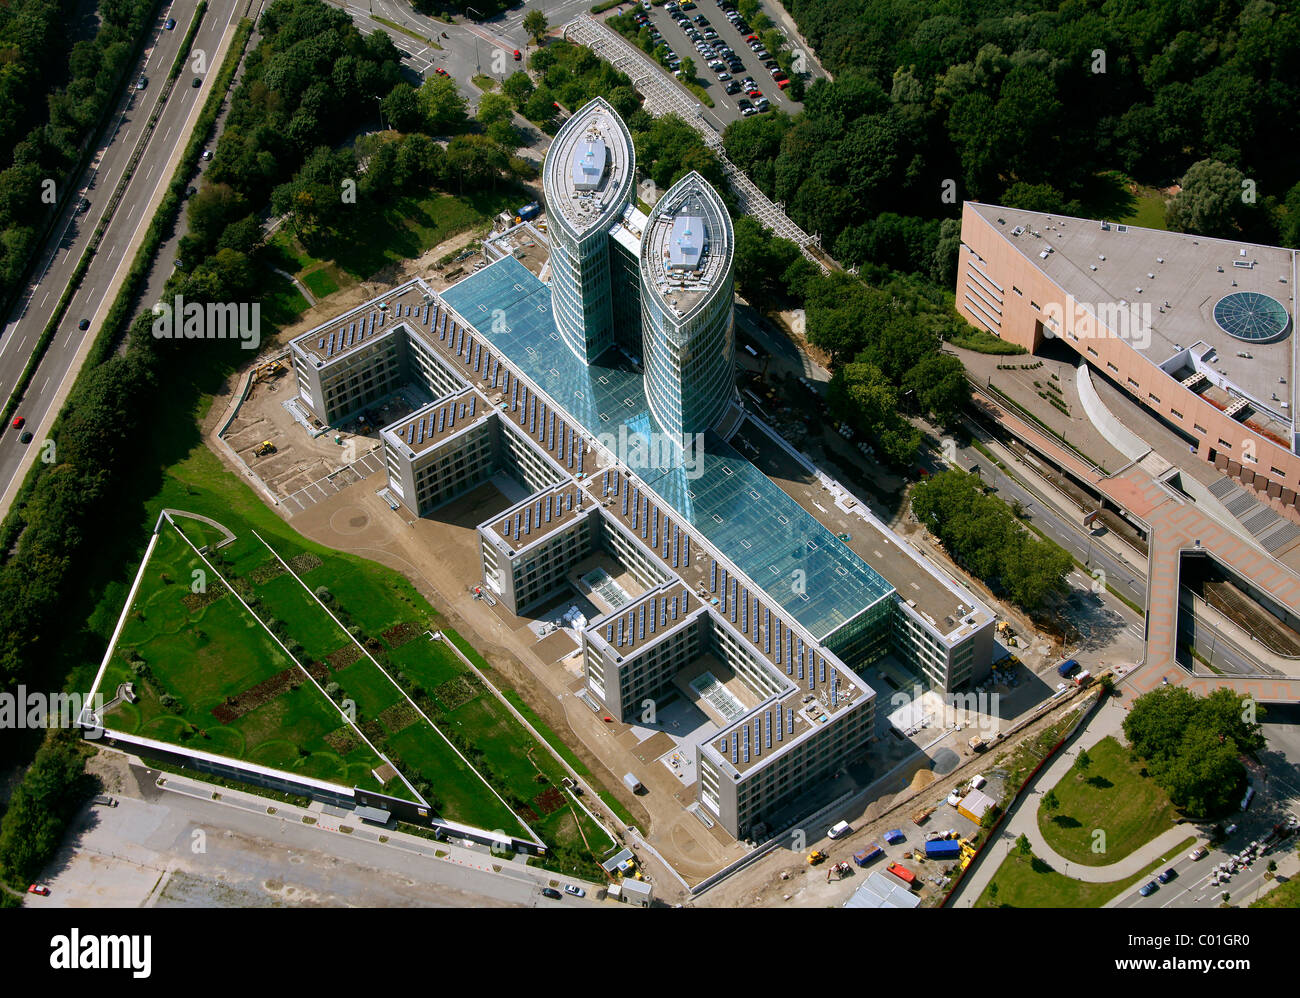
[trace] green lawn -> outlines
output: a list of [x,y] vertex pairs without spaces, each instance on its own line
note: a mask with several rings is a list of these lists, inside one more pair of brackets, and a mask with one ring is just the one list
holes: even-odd
[[[1125,880],[1100,883],[1090,883],[1072,879],[1054,870],[1044,861],[1036,857],[1024,858],[1014,852],[1005,859],[976,903],[977,908],[1003,907],[1022,908],[1099,908],[1129,888],[1149,878],[1156,870],[1169,863],[1171,858],[1188,849],[1196,842],[1195,837],[1188,837],[1140,873]],[[990,896],[990,887],[997,885],[996,903]]]
[[308,306],[308,302],[293,282],[280,274],[267,270],[260,274],[262,319],[276,327],[282,327],[295,321]]
[[359,203],[349,209],[354,213],[343,227],[306,247],[283,227],[270,239],[270,248],[276,265],[302,279],[314,293],[324,295],[345,286],[370,279],[383,268],[412,259],[449,238],[470,229],[490,225],[492,219],[502,211],[532,198],[530,194],[503,183],[497,191],[483,191],[462,196],[433,192],[420,196],[408,195],[386,198],[380,202]]
[[[1174,824],[1178,814],[1166,794],[1148,777],[1143,777],[1140,765],[1129,761],[1129,752],[1112,737],[1107,737],[1088,750],[1091,763],[1084,779],[1074,767],[1053,788],[1061,806],[1053,815],[1040,806],[1038,813],[1039,828],[1049,845],[1065,858],[1083,865],[1103,866],[1120,860]],[[1105,852],[1093,852],[1094,830],[1105,831]]]
[[1251,904],[1251,908],[1284,908],[1291,909],[1300,908],[1300,878],[1293,878],[1275,887],[1258,900]]
[[301,280],[318,300],[324,298],[339,290],[340,284],[331,273],[331,268],[327,266],[307,273],[302,276]]
[[1139,187],[1136,199],[1136,210],[1119,220],[1125,223],[1142,227],[1165,230],[1166,226],[1165,214],[1166,200],[1163,194],[1154,189]]
[[[195,572],[203,572],[211,594],[219,584],[176,531],[165,525],[101,685],[109,699],[121,682],[133,681],[139,702],[117,706],[104,718],[107,727],[348,785],[409,795],[399,783],[385,788],[370,774],[381,762],[364,744],[341,756],[324,738],[345,725],[336,708],[301,674],[294,676],[295,686],[225,724],[211,713],[231,698],[294,666],[292,662],[229,591],[206,605],[192,609],[185,604]],[[128,662],[134,654],[143,659],[148,671],[139,676]],[[163,706],[162,698],[169,695],[180,702],[171,708]]]
[[[391,665],[431,694],[439,685],[469,672],[448,647],[420,636],[394,649],[382,635],[397,624],[410,624],[422,632],[437,627],[438,615],[402,576],[383,567],[306,541],[266,508],[240,480],[228,474],[206,448],[199,447],[169,470],[156,504],[210,516],[236,533],[235,542],[213,554],[220,572],[249,586],[264,610],[285,623],[285,644],[295,639],[316,662],[349,644],[351,640],[289,573],[253,583],[274,564],[267,543],[287,562],[304,555],[320,562],[300,573],[307,588],[327,587],[333,596],[329,608],[371,638],[378,638]],[[525,833],[511,814],[445,742],[421,721],[392,732],[377,719],[386,709],[404,700],[399,689],[367,657],[329,674],[357,704],[357,721],[381,750],[400,760],[403,774],[414,783],[426,778],[446,818],[517,834]],[[506,798],[524,806],[565,775],[561,767],[481,686],[472,700],[449,711],[437,700],[430,718],[450,735],[453,728],[476,752],[475,763]],[[216,687],[208,696],[212,706],[289,665],[277,648],[268,665],[256,667],[260,659],[247,648],[224,647],[201,675]],[[578,821],[562,810],[527,821],[549,846],[579,850]],[[304,740],[283,732],[264,752],[267,766],[291,759],[290,749]],[[215,540],[216,532],[194,521],[181,521],[194,541]],[[188,562],[174,566],[169,573],[178,588],[190,578]],[[252,672],[221,680],[230,661],[239,661]],[[603,851],[608,841],[583,817],[589,839],[595,833]],[[213,624],[211,634],[238,635],[237,630]],[[130,678],[124,659],[120,662],[121,679]],[[464,644],[466,652],[485,665],[476,651]],[[225,742],[206,748],[225,753]],[[563,855],[583,868],[584,859]],[[540,768],[548,784],[535,782]],[[305,773],[305,762],[291,767]],[[357,781],[376,790],[376,782]],[[263,630],[261,640],[274,647]],[[391,781],[387,793],[401,785]],[[403,786],[397,796],[410,796]]]

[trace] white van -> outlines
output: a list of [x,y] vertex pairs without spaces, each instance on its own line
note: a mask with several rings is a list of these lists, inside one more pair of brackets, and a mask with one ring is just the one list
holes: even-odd
[[976,775],[971,779],[970,784],[971,789],[976,790],[981,790],[986,783],[985,778],[981,775]]
[[852,831],[851,825],[846,821],[840,821],[830,828],[827,833],[829,838],[836,839],[848,834]]

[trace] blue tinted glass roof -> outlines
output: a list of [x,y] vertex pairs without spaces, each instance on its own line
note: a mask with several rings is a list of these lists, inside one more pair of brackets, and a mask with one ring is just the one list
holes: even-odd
[[[631,469],[680,516],[818,640],[893,590],[889,583],[719,436],[708,434],[701,455],[684,459],[679,449],[665,466],[644,467],[628,461]],[[442,292],[441,297],[523,373],[593,435],[617,435],[622,425],[628,434],[649,434],[653,428],[640,376],[635,370],[584,364],[562,345],[552,319],[549,288],[512,257],[506,257]]]
[[1217,324],[1230,335],[1241,340],[1260,342],[1270,341],[1281,336],[1289,326],[1289,316],[1284,306],[1274,298],[1257,291],[1232,292],[1218,301],[1214,307],[1214,317]]

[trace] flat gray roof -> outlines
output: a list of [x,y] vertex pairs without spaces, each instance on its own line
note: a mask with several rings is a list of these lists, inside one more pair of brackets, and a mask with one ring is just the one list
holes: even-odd
[[670,314],[677,313],[683,321],[714,292],[727,273],[732,253],[733,236],[727,211],[717,194],[698,172],[692,172],[672,187],[654,207],[642,238],[641,261],[643,284],[659,297]]
[[[1295,254],[1288,249],[1248,243],[981,204],[970,206],[1077,303],[1134,306],[1150,312],[1150,327],[1142,335],[1126,337],[1131,346],[1155,364],[1164,364],[1200,342],[1214,349],[1211,366],[1262,409],[1287,413],[1271,396],[1290,397],[1289,388],[1279,392],[1279,376],[1286,376],[1288,386],[1294,382]],[[1271,343],[1247,342],[1227,334],[1214,319],[1214,306],[1229,293],[1257,292],[1277,300],[1290,314],[1292,331]],[[1016,297],[1012,287],[1005,287],[1004,300]]]
[[635,157],[630,134],[621,120],[605,100],[597,98],[585,105],[562,126],[547,152],[543,170],[543,188],[548,211],[574,235],[580,237],[598,226],[610,226],[620,217],[630,191],[635,164]]

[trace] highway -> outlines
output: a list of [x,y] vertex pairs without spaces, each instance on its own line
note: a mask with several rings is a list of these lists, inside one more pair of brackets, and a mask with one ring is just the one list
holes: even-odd
[[[35,438],[25,446],[11,427],[0,428],[0,515],[6,513],[26,471],[39,454],[61,404],[63,390],[76,378],[79,350],[93,338],[112,303],[108,288],[130,264],[128,247],[153,218],[152,197],[161,193],[172,174],[168,164],[174,151],[188,139],[187,130],[207,94],[218,67],[213,61],[225,30],[246,7],[246,0],[212,0],[193,44],[193,52],[204,51],[208,63],[204,73],[196,73],[188,65],[179,76],[97,252],[18,409]],[[75,215],[76,197],[71,198],[34,270],[34,281],[0,330],[0,396],[8,400],[38,340],[121,179],[149,119],[196,8],[198,0],[175,0],[160,13],[141,59],[120,102],[108,131],[78,186],[78,192],[91,202],[86,214]],[[142,74],[148,78],[146,89],[137,92],[134,81]],[[168,17],[176,19],[174,31],[163,28]],[[91,323],[83,333],[77,326],[83,318]],[[190,85],[196,77],[204,82],[198,89]]]

